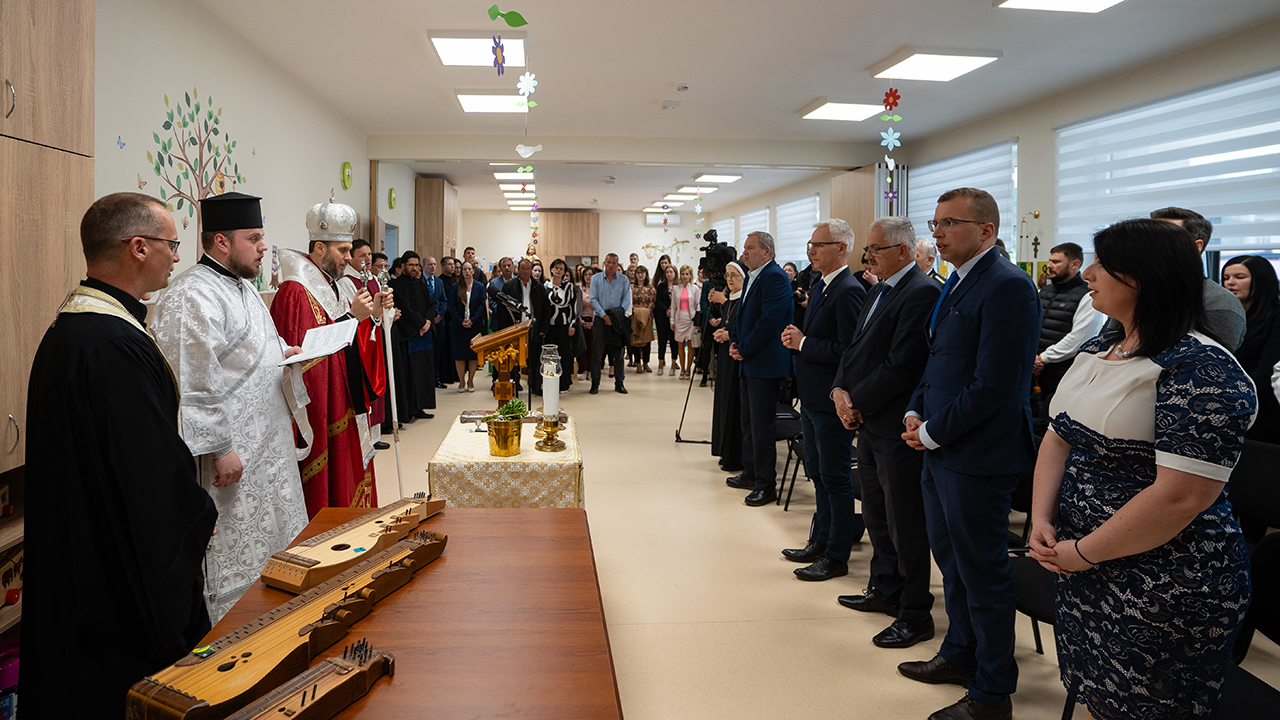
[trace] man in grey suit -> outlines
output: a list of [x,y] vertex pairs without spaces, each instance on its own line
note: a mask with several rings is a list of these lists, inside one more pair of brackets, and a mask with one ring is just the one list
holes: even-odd
[[847,428],[859,428],[857,479],[862,500],[863,516],[873,548],[870,584],[863,595],[839,596],[839,603],[862,612],[883,612],[896,620],[872,639],[877,646],[891,648],[909,647],[935,636],[931,611],[934,599],[929,589],[931,569],[921,485],[923,455],[903,442],[900,436],[907,405],[921,378],[929,353],[925,325],[942,288],[915,263],[915,231],[910,220],[900,217],[882,217],[871,224],[867,237],[867,265],[881,281],[874,287],[859,315],[855,337],[842,359],[831,393],[838,415]]

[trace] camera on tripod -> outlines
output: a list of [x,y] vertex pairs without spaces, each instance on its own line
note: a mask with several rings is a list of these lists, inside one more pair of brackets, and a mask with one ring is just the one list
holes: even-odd
[[713,228],[704,233],[703,238],[708,244],[698,250],[706,254],[699,262],[698,268],[705,272],[713,289],[721,291],[726,290],[725,270],[728,263],[736,259],[737,253],[736,248],[726,243],[718,242],[718,232]]

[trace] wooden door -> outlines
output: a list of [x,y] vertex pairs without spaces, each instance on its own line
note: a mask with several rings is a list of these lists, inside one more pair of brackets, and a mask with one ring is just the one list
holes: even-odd
[[7,259],[0,264],[0,287],[4,288],[0,320],[0,336],[6,339],[0,347],[0,398],[0,473],[23,463],[26,432],[25,415],[28,379],[35,350],[65,297],[84,275],[85,266],[79,239],[79,221],[93,200],[93,160],[88,158],[0,136],[0,255]]
[[0,0],[0,134],[89,156],[94,155],[94,66],[95,16],[93,0]]

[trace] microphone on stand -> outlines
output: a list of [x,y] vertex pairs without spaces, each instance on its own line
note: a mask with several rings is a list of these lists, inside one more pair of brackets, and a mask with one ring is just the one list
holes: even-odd
[[487,285],[486,289],[489,297],[501,303],[513,313],[518,315],[523,314],[530,314],[527,308],[510,296],[503,292],[498,290],[491,285]]

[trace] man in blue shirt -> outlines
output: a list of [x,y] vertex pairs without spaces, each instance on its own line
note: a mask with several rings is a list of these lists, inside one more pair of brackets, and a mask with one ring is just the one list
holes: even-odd
[[614,368],[615,389],[617,393],[628,394],[624,384],[625,364],[623,360],[623,350],[628,343],[630,335],[630,324],[623,322],[632,315],[631,283],[621,271],[618,255],[611,253],[605,257],[604,272],[595,274],[591,279],[590,300],[596,319],[603,319],[603,324],[597,323],[593,332],[592,379],[590,394],[598,394],[603,356],[608,353],[610,365]]

